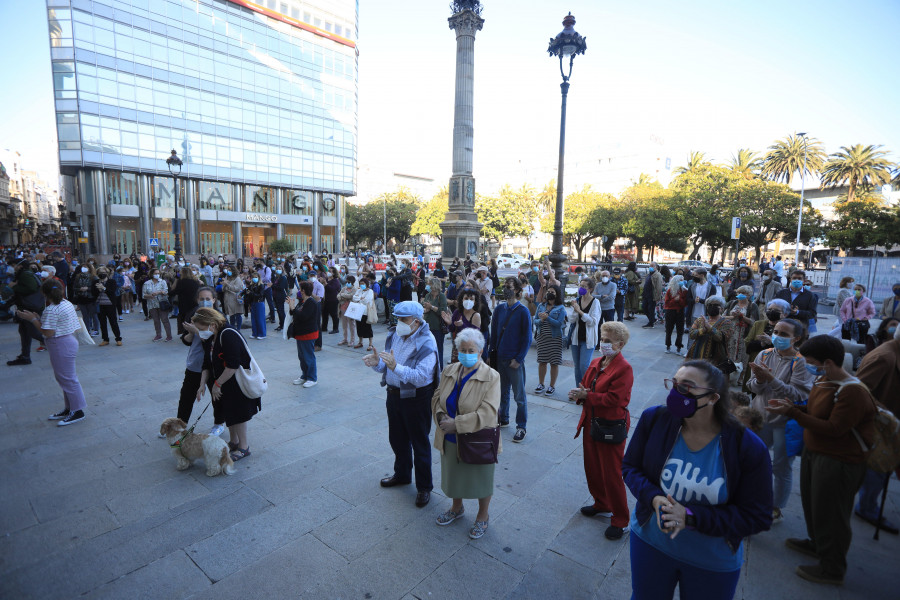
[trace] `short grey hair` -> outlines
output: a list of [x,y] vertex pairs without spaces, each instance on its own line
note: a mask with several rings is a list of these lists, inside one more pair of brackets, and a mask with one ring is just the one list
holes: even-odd
[[773,308],[778,309],[784,314],[790,314],[791,310],[790,304],[786,301],[779,298],[777,298],[770,301],[766,306],[767,309]]
[[720,295],[715,295],[710,297],[705,300],[705,306],[709,306],[711,304],[720,304],[723,308],[726,304],[725,298]]
[[461,344],[466,342],[474,344],[478,349],[479,354],[484,350],[485,341],[484,337],[478,329],[472,328],[465,328],[457,334],[454,343],[458,351]]

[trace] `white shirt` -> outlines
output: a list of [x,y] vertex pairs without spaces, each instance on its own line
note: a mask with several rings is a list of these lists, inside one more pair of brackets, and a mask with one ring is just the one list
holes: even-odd
[[56,338],[71,334],[80,329],[81,327],[75,308],[68,300],[64,299],[57,305],[51,304],[46,307],[41,316],[41,325],[42,329],[55,331],[54,336]]

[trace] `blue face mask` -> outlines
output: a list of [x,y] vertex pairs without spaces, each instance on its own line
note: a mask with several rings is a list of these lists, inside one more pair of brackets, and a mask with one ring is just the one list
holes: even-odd
[[253,283],[257,283],[259,282],[259,278],[258,277],[255,277],[251,279]]
[[458,353],[458,357],[459,361],[464,367],[469,368],[473,367],[477,362],[479,358],[479,354],[475,353],[467,354],[469,353]]
[[739,300],[745,300],[747,299],[747,295],[743,294],[737,294],[736,298]]
[[539,271],[539,268],[537,267],[533,267],[532,271],[537,272]]
[[798,291],[802,289],[803,285],[802,281],[800,280],[793,280],[790,285],[792,289],[798,290]]
[[352,286],[352,284],[348,282],[347,284],[346,282],[346,287],[349,288],[353,287]]
[[817,377],[825,375],[825,371],[824,368],[814,366],[810,364],[806,364],[805,366],[808,372]]
[[653,273],[655,270],[656,269],[652,267],[648,267],[650,268],[648,269],[650,273]]
[[891,327],[890,326],[887,330],[887,334],[892,337],[895,335],[897,327],[895,326]]
[[366,290],[367,288],[366,284],[361,284],[360,287],[361,290]]
[[278,274],[282,274],[283,271],[281,269],[277,269],[276,272]]
[[430,285],[426,285],[425,288],[426,291],[429,292],[431,291],[431,287]]
[[807,285],[804,285],[803,288],[805,291],[809,291],[811,290],[811,286]]
[[775,349],[780,351],[786,350],[791,347],[791,338],[774,335],[772,337],[772,343]]

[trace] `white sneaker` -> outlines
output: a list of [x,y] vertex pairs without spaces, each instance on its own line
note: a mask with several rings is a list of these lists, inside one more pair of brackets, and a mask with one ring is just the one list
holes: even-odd
[[293,379],[293,384],[296,385],[300,385],[304,384],[307,380],[305,378],[301,377],[294,380]]
[[209,430],[209,435],[217,437],[221,435],[225,430],[225,424],[216,424]]
[[303,385],[304,388],[309,388],[313,387],[317,385],[317,381],[311,380],[307,380]]

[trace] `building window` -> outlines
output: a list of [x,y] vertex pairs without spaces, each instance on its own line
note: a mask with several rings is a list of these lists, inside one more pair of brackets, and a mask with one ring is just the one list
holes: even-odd
[[233,190],[231,184],[220,182],[200,181],[198,192],[198,206],[200,209],[215,210],[234,210],[233,205]]
[[114,205],[130,205],[135,206],[139,205],[139,200],[137,176],[133,174],[113,171],[105,171],[104,174],[106,181],[106,196],[107,204]]
[[285,214],[296,215],[300,215],[313,216],[313,192],[298,190],[285,190],[286,200],[284,210]]
[[322,212],[323,216],[335,216],[336,200],[335,196],[327,195],[323,197],[322,206]]
[[257,186],[246,186],[245,190],[245,209],[248,212],[265,213],[276,213],[276,194],[274,188]]

